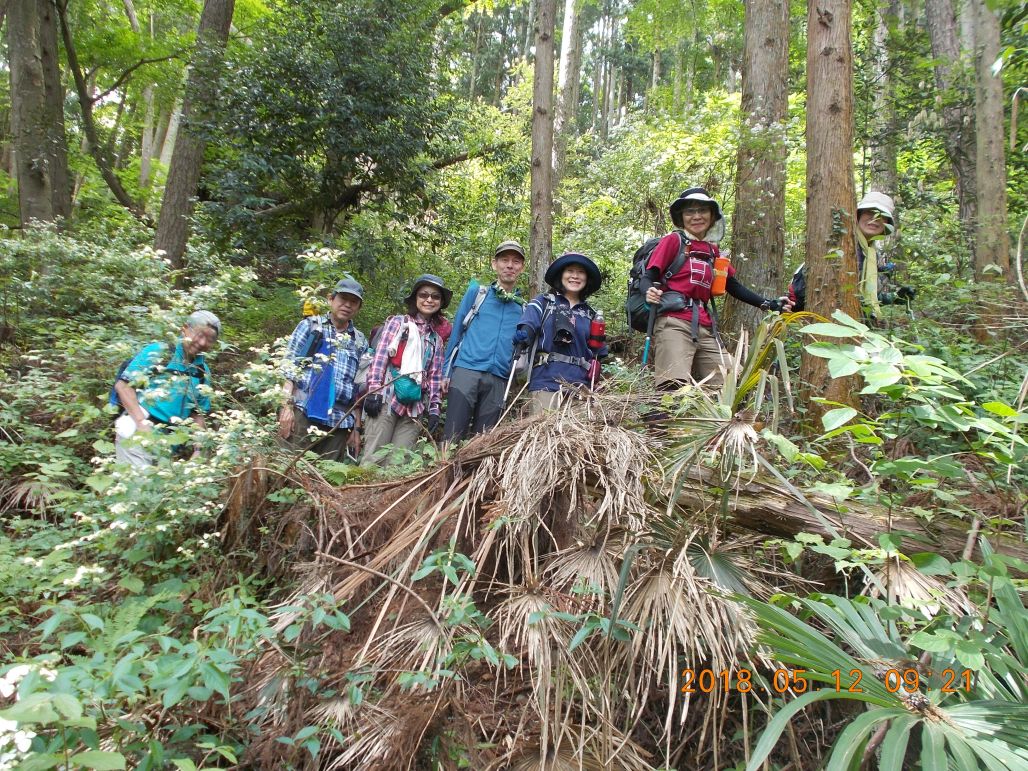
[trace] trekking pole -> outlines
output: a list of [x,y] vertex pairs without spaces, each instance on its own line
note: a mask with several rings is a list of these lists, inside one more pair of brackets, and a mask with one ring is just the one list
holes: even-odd
[[643,367],[647,366],[657,312],[658,304],[650,304],[646,335],[642,363]]
[[514,380],[516,369],[516,364],[518,357],[518,349],[515,347],[510,366],[510,373],[509,373],[503,398],[504,405],[505,406]]

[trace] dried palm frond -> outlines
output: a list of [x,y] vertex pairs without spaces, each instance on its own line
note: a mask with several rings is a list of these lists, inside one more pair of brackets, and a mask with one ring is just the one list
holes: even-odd
[[[873,572],[877,582],[869,586],[866,591],[871,597],[879,597],[920,611],[930,618],[944,610],[955,616],[972,615],[975,611],[975,606],[963,591],[948,586],[937,578],[921,572],[912,562],[897,555],[893,555],[888,557],[883,565]],[[889,596],[882,597],[883,592]]]
[[59,497],[70,492],[65,486],[49,480],[37,478],[31,476],[7,482],[0,489],[0,513],[19,510],[45,517]]
[[615,768],[621,771],[653,771],[649,753],[629,737],[613,728],[605,732],[573,723],[565,726],[558,740],[548,745],[544,752],[538,743],[525,749],[519,748],[489,767],[488,771],[507,769],[514,771],[608,771]]

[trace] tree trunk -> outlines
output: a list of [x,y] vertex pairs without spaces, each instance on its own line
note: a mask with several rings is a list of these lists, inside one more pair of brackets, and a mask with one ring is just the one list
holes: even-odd
[[[807,233],[806,256],[807,280],[806,304],[808,310],[828,317],[838,308],[854,318],[859,318],[855,241],[855,207],[853,165],[853,98],[850,0],[812,0],[808,14],[807,72],[808,86],[806,138],[807,148]],[[800,372],[805,393],[844,403],[853,402],[853,378],[830,379],[826,361],[803,351]],[[814,412],[820,406],[806,398]]]
[[[200,110],[201,105],[211,98],[210,89],[217,81],[216,63],[227,40],[234,9],[234,0],[205,0],[197,35],[197,54],[188,78],[182,111],[184,125],[180,126],[168,174],[155,241],[155,248],[164,251],[170,260],[173,269],[179,271],[184,267],[183,259],[189,235],[193,201],[199,183],[205,144],[193,131],[189,123]],[[206,52],[209,56],[205,64],[197,60]]]
[[699,38],[700,32],[697,26],[693,24],[691,40],[688,48],[685,54],[686,67],[685,88],[685,98],[684,109],[687,110],[693,106],[695,83],[696,59],[696,52],[699,45]]
[[11,123],[12,143],[18,188],[20,223],[24,226],[32,220],[51,222],[70,213],[70,192],[63,115],[63,90],[60,85],[52,0],[10,0],[7,8],[8,56],[11,85]]
[[64,103],[65,91],[60,72],[56,9],[52,0],[37,0],[40,6],[41,18],[41,51],[47,108],[48,144],[50,155],[53,210],[55,216],[67,219],[71,213],[71,182],[67,158],[67,143],[64,119]]
[[[737,202],[733,225],[733,245],[735,266],[744,282],[765,296],[777,297],[784,286],[784,244],[786,161],[785,128],[788,105],[788,0],[747,0],[745,10],[741,108],[742,122],[737,165]],[[760,309],[729,299],[724,328],[736,334],[743,327],[752,330],[764,315]]]
[[682,108],[682,103],[684,79],[684,53],[683,44],[680,42],[676,44],[675,51],[672,109],[674,115],[679,115]]
[[1000,22],[996,14],[981,0],[969,0],[974,7],[976,42],[976,129],[978,214],[975,262],[975,275],[978,280],[1003,277],[1013,280],[1010,268],[1009,240],[1007,232],[1006,178],[1004,142],[1004,112],[1003,87],[1000,73],[994,73],[991,68],[999,57],[1000,37]]
[[942,139],[955,176],[960,220],[969,252],[975,254],[974,224],[977,220],[977,200],[975,163],[976,143],[972,110],[972,96],[969,89],[965,63],[957,33],[957,24],[951,0],[925,0],[925,19],[931,42],[936,87],[942,101],[942,113],[945,130]]
[[500,60],[498,64],[495,81],[495,87],[493,105],[499,108],[503,94],[503,84],[507,66],[507,60],[508,42],[510,38],[510,26],[512,23],[510,7],[505,10],[501,24],[501,37],[499,49],[500,53]]
[[470,76],[469,95],[469,100],[474,101],[476,94],[476,87],[480,65],[480,61],[484,29],[484,14],[478,13],[477,18],[475,41],[472,56],[472,68]]
[[149,187],[156,135],[155,126],[155,112],[153,86],[148,84],[144,89],[143,96],[145,108],[141,139],[140,174],[140,186],[145,189]]
[[536,20],[537,5],[536,0],[529,0],[528,7],[529,13],[526,22],[521,56],[526,62],[530,61],[530,57],[532,49],[533,36],[536,32],[537,25]]
[[553,186],[558,189],[563,175],[566,150],[569,135],[573,133],[574,101],[575,87],[580,75],[581,54],[580,7],[578,0],[566,0],[562,32],[561,50],[557,86],[557,106],[554,122]]
[[[891,60],[889,43],[891,39],[890,26],[898,23],[899,0],[890,0],[887,7],[881,11],[873,38],[875,55],[873,69],[874,81],[876,85],[874,92],[871,138],[870,189],[887,192],[890,196],[896,196],[898,191],[897,166],[896,121],[892,83],[890,74]],[[862,185],[862,193],[867,191]]]
[[[793,496],[784,493],[780,486],[758,476],[741,485],[738,496],[733,496],[730,518],[737,525],[763,535],[784,538],[794,538],[801,533],[816,533],[831,539],[839,534],[851,540],[856,548],[863,546],[877,548],[879,535],[890,532],[905,534],[903,548],[909,553],[934,551],[952,559],[959,559],[967,543],[967,529],[964,523],[951,521],[945,517],[936,517],[928,526],[924,520],[903,516],[854,501],[846,501],[846,514],[840,517],[838,504],[830,497],[808,492],[803,492],[812,509]],[[688,479],[678,497],[678,504],[689,510],[704,510],[710,506],[711,490],[716,483],[713,472],[694,466],[688,473]],[[1028,546],[1014,531],[1006,534],[990,533],[989,540],[996,552],[1024,560],[1028,557]]]
[[533,93],[530,254],[531,263],[530,278],[534,292],[538,292],[544,285],[543,277],[552,257],[552,215],[553,199],[552,176],[553,142],[554,42],[556,0],[535,0],[536,12],[535,58]]
[[170,164],[178,134],[178,130],[181,119],[181,113],[182,107],[181,102],[176,102],[159,132],[158,139],[155,148],[160,163],[166,170]]

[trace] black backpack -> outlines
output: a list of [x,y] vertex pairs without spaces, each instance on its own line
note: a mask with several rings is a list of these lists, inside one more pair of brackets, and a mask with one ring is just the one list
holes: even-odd
[[[663,237],[654,237],[643,243],[636,251],[633,257],[633,264],[629,274],[628,289],[625,307],[628,322],[632,329],[642,332],[647,332],[650,308],[645,298],[645,291],[642,286],[642,280],[646,272],[646,266],[649,258]],[[663,278],[665,282],[675,275],[684,265],[686,257],[685,251],[688,241],[679,233],[681,243],[678,254],[665,272]]]

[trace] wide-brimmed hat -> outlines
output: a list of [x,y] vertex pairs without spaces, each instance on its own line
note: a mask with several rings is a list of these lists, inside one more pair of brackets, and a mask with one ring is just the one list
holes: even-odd
[[352,278],[348,277],[340,280],[335,286],[332,295],[341,294],[348,294],[356,297],[363,302],[364,296],[364,291],[362,286],[359,282]]
[[684,227],[681,215],[681,211],[689,202],[694,201],[707,204],[712,208],[714,214],[712,224],[723,218],[719,203],[708,194],[707,190],[701,187],[692,187],[682,192],[678,198],[670,204],[669,211],[672,222],[678,227]]
[[524,261],[526,258],[526,254],[524,248],[515,240],[507,240],[498,245],[494,253],[494,257],[498,257],[505,252],[512,252],[518,254]]
[[452,296],[452,291],[446,288],[443,280],[438,276],[431,274],[421,274],[414,282],[409,295],[405,298],[405,302],[409,303],[414,301],[418,290],[421,286],[429,285],[439,289],[442,295],[442,300],[440,309],[445,309],[450,303]]
[[583,267],[587,275],[586,287],[582,294],[587,297],[600,289],[602,278],[599,268],[591,259],[580,253],[569,252],[562,255],[552,262],[545,272],[544,279],[547,284],[555,288],[561,288],[561,278],[564,270],[568,265],[576,264]]
[[890,234],[894,232],[896,226],[895,207],[894,200],[886,194],[881,192],[873,191],[866,194],[857,205],[857,212],[865,210],[875,210],[882,213],[886,228],[886,232]]

